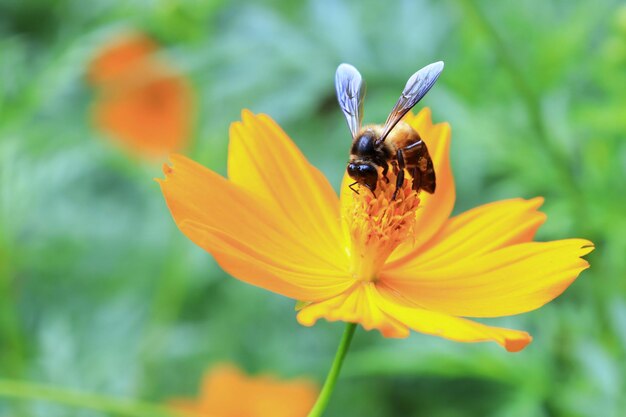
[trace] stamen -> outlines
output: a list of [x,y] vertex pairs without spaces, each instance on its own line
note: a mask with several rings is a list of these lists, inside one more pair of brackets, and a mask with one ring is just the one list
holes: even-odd
[[398,245],[412,236],[415,222],[415,213],[420,201],[417,192],[411,189],[412,178],[406,178],[395,199],[391,200],[395,190],[395,175],[389,172],[389,183],[380,175],[374,195],[369,191],[358,194],[352,192],[348,193],[343,197],[349,199],[348,203],[344,205],[343,213],[344,221],[351,238],[352,275],[356,280],[375,281],[380,270],[389,256]]

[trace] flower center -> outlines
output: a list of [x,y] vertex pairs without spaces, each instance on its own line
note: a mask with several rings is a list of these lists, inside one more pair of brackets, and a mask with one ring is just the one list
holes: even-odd
[[415,213],[419,204],[418,193],[411,188],[412,182],[411,178],[406,178],[403,184],[398,191],[396,198],[392,200],[395,189],[396,176],[391,171],[388,175],[389,183],[379,174],[376,190],[374,194],[364,186],[358,186],[359,194],[348,190],[345,197],[347,201],[343,206],[344,223],[350,236],[351,245],[350,252],[352,276],[356,279],[367,281],[375,281],[380,270],[391,253],[395,250],[397,246],[411,236],[415,222]]

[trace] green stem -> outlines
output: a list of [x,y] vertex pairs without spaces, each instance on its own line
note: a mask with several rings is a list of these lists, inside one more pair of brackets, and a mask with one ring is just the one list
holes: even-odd
[[46,385],[14,380],[0,379],[0,397],[5,397],[9,398],[48,401],[75,407],[90,409],[113,415],[128,417],[172,417],[178,415],[164,407],[125,399],[117,399],[94,394],[75,391]]
[[324,385],[316,402],[309,414],[308,417],[320,417],[325,410],[327,406],[337,381],[341,368],[357,326],[355,323],[348,323],[345,329],[339,346],[330,370],[325,381]]

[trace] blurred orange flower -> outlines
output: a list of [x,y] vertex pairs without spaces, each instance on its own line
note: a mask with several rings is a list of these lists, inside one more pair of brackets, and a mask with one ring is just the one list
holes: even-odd
[[91,61],[87,75],[88,79],[93,85],[98,86],[111,82],[116,83],[125,78],[135,71],[139,66],[146,65],[152,55],[158,51],[158,45],[151,39],[140,33],[128,33],[120,34],[113,38],[98,51],[95,58]]
[[170,403],[173,409],[191,417],[306,417],[316,399],[318,391],[314,384],[304,379],[288,381],[280,381],[270,376],[248,377],[232,365],[221,365],[206,373],[198,399],[174,399]]
[[238,279],[300,301],[299,322],[310,327],[320,318],[360,323],[365,329],[377,329],[386,337],[408,337],[409,329],[462,342],[494,341],[511,351],[520,351],[532,340],[526,332],[490,326],[466,319],[514,315],[536,309],[560,295],[589,264],[580,258],[593,250],[593,244],[583,238],[545,242],[531,242],[536,231],[546,218],[538,209],[543,199],[513,199],[487,204],[450,218],[455,199],[455,188],[449,160],[450,128],[448,124],[432,124],[429,109],[424,109],[416,116],[409,114],[404,120],[416,130],[427,144],[435,166],[438,183],[436,193],[416,195],[407,180],[396,201],[390,198],[396,185],[380,180],[375,197],[369,192],[354,193],[348,187],[350,179],[345,177],[339,199],[324,176],[310,164],[278,125],[267,116],[243,111],[243,121],[231,125],[228,167],[228,180],[182,156],[172,156],[173,166],[165,166],[166,178],[159,183],[175,222],[186,236],[213,255],[222,268]]
[[97,90],[97,96],[93,105],[92,114],[94,125],[113,139],[143,156],[152,157],[162,156],[176,150],[182,149],[190,138],[194,109],[191,89],[186,78],[154,55],[158,48],[155,42],[141,34],[134,33],[118,37],[102,49],[93,60],[88,70],[88,78]]

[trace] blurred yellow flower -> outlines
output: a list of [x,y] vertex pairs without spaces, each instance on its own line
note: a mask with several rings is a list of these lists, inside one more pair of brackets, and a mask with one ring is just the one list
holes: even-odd
[[88,68],[88,79],[97,90],[97,96],[92,109],[93,122],[96,127],[127,148],[134,152],[147,157],[157,157],[182,149],[190,138],[194,112],[191,88],[185,77],[161,59],[157,59],[154,55],[159,46],[143,34],[131,33],[116,38],[106,45],[98,52]]
[[315,402],[318,391],[313,383],[303,379],[287,381],[281,381],[271,376],[266,375],[254,377],[247,376],[232,365],[221,365],[206,373],[199,395],[199,399],[175,399],[170,402],[171,408],[183,414],[192,417],[305,417]]
[[514,315],[536,309],[560,295],[589,264],[580,257],[593,251],[593,244],[581,238],[547,242],[532,242],[535,233],[546,217],[537,210],[543,199],[513,199],[487,204],[450,218],[455,198],[455,188],[449,160],[450,128],[448,124],[432,124],[429,109],[424,109],[417,116],[410,114],[404,118],[426,142],[435,166],[438,183],[435,194],[414,194],[408,180],[396,200],[390,200],[395,184],[379,181],[375,198],[367,189],[357,195],[348,188],[349,178],[344,178],[339,199],[325,177],[309,163],[289,138],[270,117],[243,111],[243,121],[231,125],[227,179],[182,156],[172,156],[173,165],[164,167],[166,178],[159,183],[176,224],[187,237],[212,254],[225,271],[238,279],[300,301],[299,323],[311,327],[319,318],[359,323],[366,329],[377,329],[386,337],[408,337],[409,329],[462,342],[494,341],[511,351],[520,351],[532,340],[526,332],[490,326],[466,319]]

